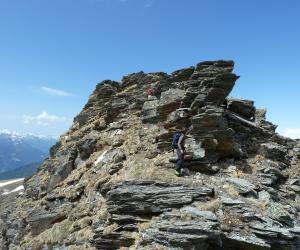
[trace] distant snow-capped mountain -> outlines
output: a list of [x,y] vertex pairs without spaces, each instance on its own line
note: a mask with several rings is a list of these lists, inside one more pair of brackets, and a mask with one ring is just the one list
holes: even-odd
[[55,142],[57,138],[40,135],[30,134],[24,134],[13,132],[6,130],[0,130],[0,173],[12,170],[30,163],[39,162],[46,158],[48,155],[49,149]]
[[0,135],[7,136],[13,139],[13,140],[28,139],[28,138],[35,139],[48,139],[57,140],[58,138],[54,136],[49,136],[37,134],[31,133],[20,133],[13,131],[12,131],[5,129],[0,129]]

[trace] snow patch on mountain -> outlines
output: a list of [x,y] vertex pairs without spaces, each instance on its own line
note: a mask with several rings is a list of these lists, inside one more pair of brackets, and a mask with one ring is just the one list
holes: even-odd
[[20,133],[15,131],[11,131],[7,129],[0,129],[0,135],[4,135],[8,136],[12,138],[12,140],[18,140],[26,138],[35,139],[49,139],[56,140],[59,138],[56,136],[51,136],[38,134],[30,133]]
[[[19,186],[14,189],[10,191],[3,192],[2,195],[6,195],[17,192],[21,191],[25,190],[24,189],[24,186],[22,185],[20,186]],[[23,192],[19,192],[21,193]]]
[[0,187],[3,187],[14,183],[19,182],[24,180],[24,178],[19,178],[21,179],[17,179],[1,182],[0,183]]

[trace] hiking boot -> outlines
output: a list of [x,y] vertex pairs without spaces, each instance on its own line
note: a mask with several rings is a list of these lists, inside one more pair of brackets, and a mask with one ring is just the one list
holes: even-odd
[[175,170],[175,175],[180,176],[181,176],[181,173],[177,170]]
[[189,176],[190,174],[190,172],[188,168],[182,168],[180,172],[181,176]]

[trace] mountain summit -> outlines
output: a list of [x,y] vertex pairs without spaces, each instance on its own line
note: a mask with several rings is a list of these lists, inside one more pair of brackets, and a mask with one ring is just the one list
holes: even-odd
[[[221,60],[201,62],[195,66],[175,71],[170,75],[162,72],[150,73],[140,72],[123,77],[121,82],[106,80],[98,84],[80,114],[76,117],[70,130],[61,136],[58,142],[50,149],[50,157],[44,161],[38,173],[25,181],[25,193],[16,197],[3,196],[0,206],[0,245],[3,249],[191,249],[300,249],[300,225],[299,221],[300,195],[299,169],[300,165],[300,146],[297,141],[282,137],[275,132],[276,126],[265,119],[266,110],[256,108],[253,101],[227,97],[239,77],[233,73],[234,62]],[[184,168],[190,169],[190,175],[181,178],[175,175],[175,156],[170,148],[174,133],[184,127],[193,129],[186,140],[187,157],[184,161]]]

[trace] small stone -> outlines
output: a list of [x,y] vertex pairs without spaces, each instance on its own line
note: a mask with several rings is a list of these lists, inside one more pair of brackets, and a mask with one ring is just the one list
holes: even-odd
[[271,197],[269,193],[266,191],[262,191],[258,193],[259,200],[266,202],[269,202]]
[[244,202],[240,200],[236,199],[234,199],[227,197],[223,197],[222,195],[221,200],[224,205],[232,206],[239,205],[245,204],[244,203]]
[[238,178],[227,178],[226,181],[234,185],[238,190],[240,194],[245,195],[251,194],[252,195],[256,196],[257,194],[255,190],[255,185],[254,185],[248,181],[244,179]]
[[215,165],[211,167],[212,171],[216,173],[219,172],[220,168],[217,166]]

